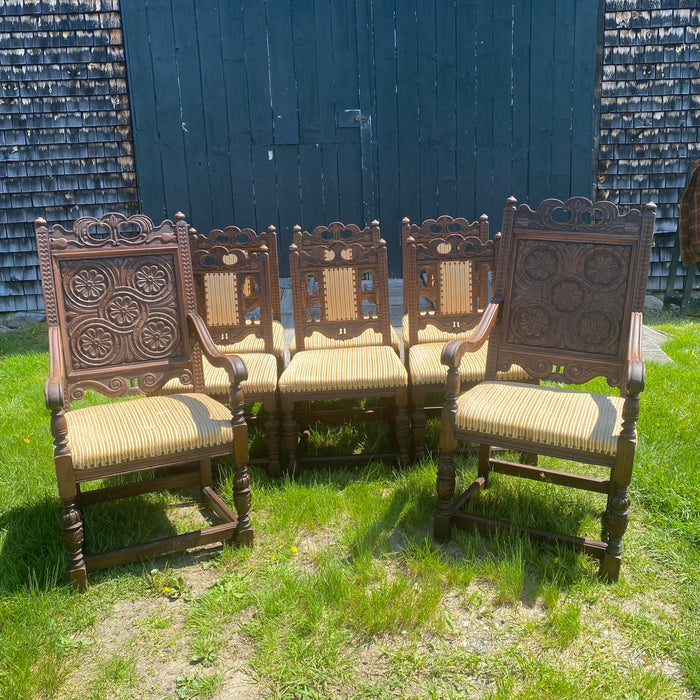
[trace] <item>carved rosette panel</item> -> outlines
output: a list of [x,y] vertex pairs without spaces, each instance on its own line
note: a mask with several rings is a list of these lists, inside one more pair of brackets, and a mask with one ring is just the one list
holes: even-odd
[[177,302],[174,261],[170,255],[144,255],[104,259],[73,259],[60,261],[62,302],[67,324],[67,331],[72,369],[110,368],[120,365],[184,355],[185,349],[180,330],[180,313]]
[[511,345],[521,345],[617,357],[624,319],[626,291],[630,272],[631,246],[619,244],[587,243],[556,241],[551,244],[545,241],[522,239],[517,244],[515,271],[507,312],[511,321],[505,342]]

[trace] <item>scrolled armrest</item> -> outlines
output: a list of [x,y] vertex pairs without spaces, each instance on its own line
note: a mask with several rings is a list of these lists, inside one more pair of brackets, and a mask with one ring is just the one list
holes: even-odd
[[48,409],[52,411],[56,411],[61,410],[64,406],[64,399],[66,384],[66,378],[64,373],[61,344],[60,329],[56,326],[52,326],[48,328],[49,348],[49,375],[45,383],[45,403]]
[[472,335],[465,339],[459,339],[448,341],[442,350],[441,359],[442,364],[454,369],[458,368],[465,353],[477,351],[486,341],[496,321],[500,304],[492,302],[488,304],[483,313],[479,324]]
[[625,365],[625,376],[624,380],[627,393],[634,395],[641,393],[643,391],[645,382],[645,364],[643,360],[642,343],[642,339],[643,317],[641,312],[633,312],[631,315],[629,343]]
[[187,318],[204,354],[211,365],[215,367],[224,368],[228,374],[230,382],[232,386],[237,386],[246,379],[248,375],[246,366],[241,358],[236,355],[227,355],[222,353],[215,345],[203,320],[198,314],[192,313],[188,313]]

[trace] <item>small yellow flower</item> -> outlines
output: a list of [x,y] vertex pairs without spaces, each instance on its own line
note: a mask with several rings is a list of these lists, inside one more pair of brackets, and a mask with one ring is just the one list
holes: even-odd
[[163,588],[162,592],[167,595],[168,594],[171,592],[171,589],[167,586]]
[[294,555],[295,554],[298,552],[298,547],[294,546],[291,547],[291,551]]
[[30,444],[30,439],[26,438],[24,438],[24,442],[27,444]]
[[276,555],[272,555],[270,558],[270,561],[272,561],[276,560]]
[[555,557],[554,560],[554,562],[555,564],[559,562],[559,557]]

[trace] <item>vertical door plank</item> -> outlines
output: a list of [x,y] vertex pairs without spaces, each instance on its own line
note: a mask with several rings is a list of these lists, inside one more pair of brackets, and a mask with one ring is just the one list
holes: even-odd
[[456,148],[456,3],[452,0],[443,0],[436,3],[437,66],[436,109],[438,180],[438,198],[436,205],[435,214],[448,214],[456,217],[457,197],[456,162],[455,154]]
[[574,38],[575,47],[574,54],[572,128],[571,159],[571,193],[594,197],[594,180],[596,162],[592,152],[592,147],[596,140],[595,128],[596,122],[597,87],[595,83],[597,75],[596,66],[596,48],[599,38],[602,43],[602,27],[598,28],[598,21],[603,21],[604,1],[592,2],[585,0],[575,0],[576,8]]
[[374,125],[377,142],[377,164],[378,186],[377,216],[381,224],[382,236],[387,242],[390,276],[400,276],[401,272],[400,242],[401,228],[399,152],[397,86],[397,57],[395,44],[396,28],[394,3],[375,2],[373,8],[374,30],[374,49],[376,84],[376,121]]
[[552,149],[551,172],[551,190],[550,195],[564,200],[571,195],[571,161],[573,85],[575,54],[574,30],[575,10],[575,3],[570,1],[563,3],[556,3],[554,19],[554,31],[553,38],[555,59],[552,72],[553,93],[552,98]]
[[270,91],[272,104],[273,130],[276,145],[291,144],[299,144],[299,129],[296,86],[294,72],[294,49],[292,41],[292,12],[290,0],[269,0],[264,4],[268,29],[268,45],[270,68]]
[[436,45],[435,4],[428,2],[418,2],[417,9],[419,31],[418,48],[418,93],[420,162],[419,166],[420,188],[420,220],[435,216],[437,204],[437,182],[438,168],[436,147],[436,129],[437,125],[436,102],[436,84],[437,80]]
[[400,217],[408,216],[413,222],[420,218],[420,161],[418,99],[417,89],[418,79],[418,43],[420,33],[417,18],[416,0],[401,0],[396,6],[396,21],[397,89],[399,188]]
[[230,143],[230,154],[228,166],[231,181],[234,223],[241,228],[248,227],[256,228],[255,206],[251,154],[251,138],[246,61],[244,38],[244,20],[241,0],[219,3],[220,28],[222,39],[222,78],[226,91],[226,110]]
[[211,219],[213,227],[222,228],[235,222],[232,194],[232,183],[229,165],[231,154],[229,138],[226,87],[222,77],[224,73],[223,66],[222,38],[218,2],[198,2],[195,6],[198,43],[201,69],[202,95],[202,103],[204,107],[204,134],[206,141],[206,149],[208,180],[211,202]]
[[147,7],[145,3],[132,0],[122,2],[122,24],[128,73],[128,82],[136,165],[139,185],[139,197],[141,210],[156,219],[172,215],[166,211],[162,161],[158,152],[159,148],[154,136],[158,131],[156,112],[156,99],[155,80],[149,33]]
[[530,90],[531,76],[530,62],[531,42],[531,3],[515,1],[513,3],[513,117],[512,140],[512,162],[511,191],[507,196],[514,195],[521,201],[529,201],[529,168],[530,152],[529,148],[531,115],[530,108],[531,94]]
[[531,38],[532,51],[530,61],[531,92],[530,111],[530,159],[529,182],[529,200],[533,207],[537,206],[541,200],[549,196],[552,190],[551,172],[552,150],[552,120],[553,90],[552,71],[555,58],[554,51],[554,23],[555,4],[554,0],[538,0],[532,3]]
[[476,182],[480,174],[476,169],[476,132],[478,123],[486,118],[483,105],[477,104],[476,95],[477,74],[476,61],[476,44],[480,39],[476,29],[476,0],[469,2],[459,2],[457,6],[456,19],[456,68],[457,72],[456,91],[456,168],[458,180],[456,208],[456,215],[472,219],[484,212],[483,206],[476,199]]
[[[181,126],[184,140],[184,151],[189,191],[190,205],[189,221],[199,230],[208,230],[214,227],[214,221],[212,217],[211,191],[208,171],[199,47],[194,0],[184,0],[174,4],[172,12],[174,37],[176,50],[173,63],[177,68],[177,73],[180,101]],[[176,170],[172,176],[181,176]]]

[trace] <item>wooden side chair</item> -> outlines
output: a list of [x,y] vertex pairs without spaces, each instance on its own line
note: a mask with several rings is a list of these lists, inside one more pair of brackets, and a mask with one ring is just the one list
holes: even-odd
[[[218,353],[197,310],[188,241],[188,229],[183,213],[156,226],[147,216],[110,213],[100,218],[82,217],[68,230],[57,224],[49,229],[44,219],[36,219],[36,236],[49,334],[50,373],[45,388],[46,405],[50,410],[58,488],[62,504],[60,520],[72,585],[83,591],[87,586],[86,572],[231,538],[241,543],[252,542],[250,481],[247,470],[248,442],[240,383],[246,379],[245,365],[236,357]],[[222,524],[108,552],[85,554],[83,506],[108,500],[197,484],[205,501],[222,520]],[[211,460],[232,454],[235,467],[233,512],[212,489]],[[229,379],[228,408],[204,393],[202,351],[212,365],[223,368]],[[82,492],[84,483],[156,469],[155,477]],[[132,400],[71,409],[72,403],[83,398],[89,388],[110,397],[146,395]],[[195,393],[160,396],[153,395],[172,377],[194,385]]]
[[[490,240],[488,218],[483,214],[479,221],[470,223],[465,219],[447,216],[426,220],[420,225],[411,224],[408,218],[402,220],[404,313],[403,322],[404,358],[408,370],[412,411],[412,427],[415,457],[420,460],[425,454],[426,411],[425,406],[426,394],[443,393],[448,369],[440,360],[442,349],[447,341],[470,337],[479,322],[489,299],[489,281],[494,265],[497,241]],[[478,352],[465,354],[459,368],[462,391],[485,378],[487,343]],[[514,381],[530,379],[522,368],[514,366],[498,377]],[[431,407],[427,410],[436,415],[441,407]]]
[[[275,477],[280,475],[278,450],[279,442],[279,405],[277,381],[284,364],[284,337],[281,323],[275,320],[275,315],[281,316],[278,271],[276,232],[274,226],[259,234],[252,230],[230,226],[223,229],[215,229],[205,236],[190,228],[190,245],[198,308],[218,350],[225,354],[238,355],[247,367],[248,377],[241,385],[245,403],[262,402],[268,472]],[[203,367],[206,393],[224,402],[228,394],[228,378],[224,369],[213,366],[203,357]],[[185,388],[176,378],[165,384],[164,393],[192,390],[192,384]]]
[[[476,330],[468,339],[450,341],[443,350],[443,362],[449,367],[441,428],[437,485],[439,504],[434,531],[437,539],[448,539],[452,525],[489,532],[517,527],[510,523],[462,512],[472,496],[488,485],[489,473],[495,472],[603,494],[606,498],[601,541],[523,527],[518,528],[544,541],[565,543],[599,558],[601,578],[617,581],[620,567],[622,538],[627,526],[629,506],[628,487],[632,473],[640,395],[644,385],[644,366],[641,347],[643,306],[655,215],[653,202],[622,216],[611,202],[574,197],[565,202],[548,198],[534,211],[510,197],[505,208],[493,296]],[[494,447],[540,454],[605,467],[603,478],[494,459],[490,449]],[[580,384],[601,376],[619,390],[621,395],[607,395],[562,387],[495,381],[496,374],[517,362],[535,379]],[[455,484],[453,453],[457,439],[480,443],[478,476],[463,495],[454,500]],[[459,367],[464,353],[476,352],[489,337],[486,380],[459,396]]]
[[[344,398],[386,397],[394,402],[396,435],[400,463],[405,465],[408,460],[409,425],[407,407],[408,376],[392,340],[390,321],[387,256],[386,246],[380,236],[379,223],[373,220],[371,227],[363,229],[338,223],[317,227],[310,233],[294,227],[294,241],[290,248],[290,272],[296,346],[297,350],[279,379],[284,438],[290,470],[296,469],[297,431],[294,410],[295,403]],[[373,241],[373,245],[365,245],[368,239]]]

